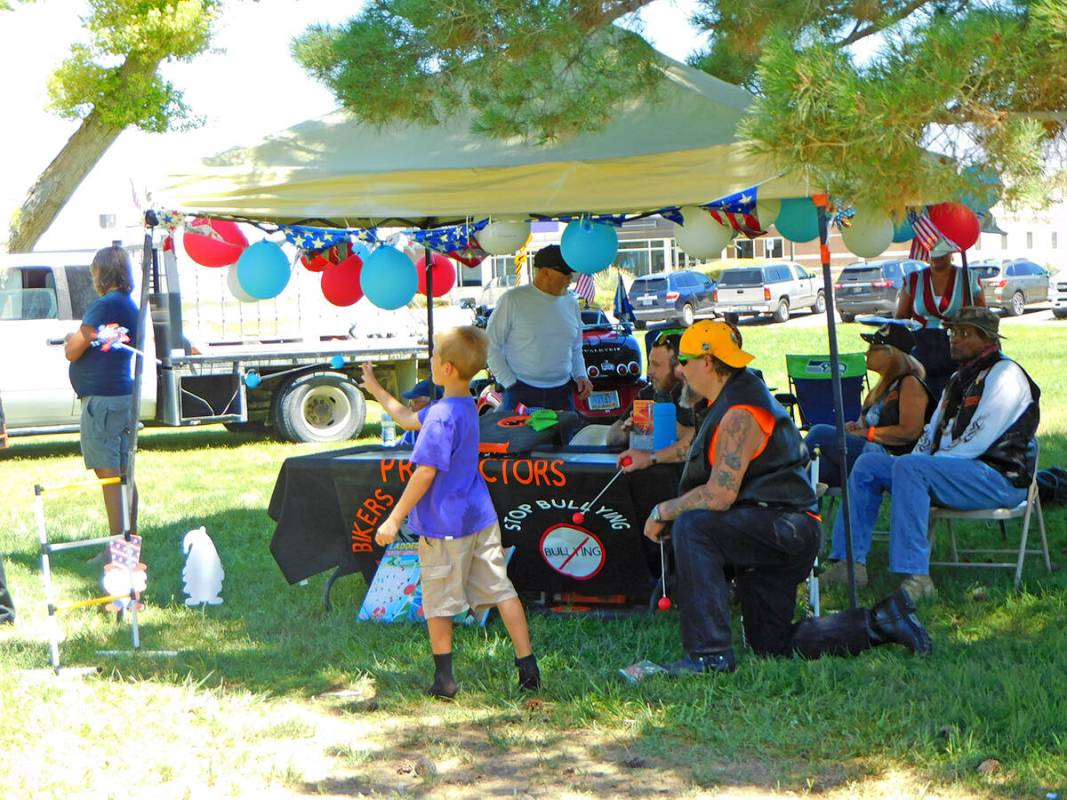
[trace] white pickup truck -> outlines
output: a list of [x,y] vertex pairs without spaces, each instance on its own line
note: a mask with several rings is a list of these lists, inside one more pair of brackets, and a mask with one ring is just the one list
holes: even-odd
[[[231,429],[272,426],[280,437],[293,441],[335,441],[358,436],[366,419],[365,399],[355,380],[361,361],[373,361],[394,388],[405,388],[417,381],[417,361],[427,357],[427,346],[413,337],[353,339],[346,333],[313,339],[279,339],[251,341],[204,342],[193,348],[183,336],[181,300],[174,258],[168,253],[158,254],[150,272],[149,315],[146,321],[144,377],[142,381],[141,418],[146,425],[187,426],[221,422]],[[94,250],[0,255],[0,391],[10,437],[78,430],[81,407],[70,385],[63,345],[64,336],[76,329],[89,304],[96,298],[88,270]],[[130,248],[138,284],[142,270],[141,248]],[[203,304],[214,311],[220,307],[219,302]],[[132,295],[139,300],[139,286]],[[245,379],[253,371],[257,379]]]
[[820,279],[796,263],[783,262],[728,268],[721,273],[713,297],[713,308],[716,313],[728,318],[749,315],[771,314],[776,321],[781,322],[788,320],[792,311],[809,306],[814,313],[823,313],[825,309],[825,298]]

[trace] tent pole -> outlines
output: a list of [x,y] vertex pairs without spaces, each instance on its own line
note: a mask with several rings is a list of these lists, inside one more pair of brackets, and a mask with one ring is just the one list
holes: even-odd
[[428,357],[432,358],[434,346],[433,296],[432,275],[433,253],[428,244],[424,244],[424,261],[427,310],[428,348]]
[[831,365],[831,372],[837,442],[843,459],[842,470],[841,502],[839,513],[843,515],[846,565],[850,608],[856,608],[858,604],[854,570],[849,495],[847,475],[847,445],[838,343],[834,313],[834,300],[830,253],[828,243],[828,220],[827,213],[829,206],[828,196],[824,194],[811,197],[817,207],[821,260]]

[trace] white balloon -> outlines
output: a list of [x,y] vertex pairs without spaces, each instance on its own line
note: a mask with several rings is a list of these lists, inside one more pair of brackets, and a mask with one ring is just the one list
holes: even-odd
[[258,298],[254,297],[246,292],[241,286],[238,277],[238,272],[236,264],[227,267],[227,286],[231,294],[239,301],[245,303],[253,303],[258,302]]
[[493,220],[487,226],[477,233],[476,237],[483,250],[492,255],[509,255],[520,249],[526,242],[529,237],[531,227],[528,220]]
[[842,239],[846,247],[855,255],[866,258],[874,258],[884,252],[892,243],[894,227],[891,217],[887,213],[871,208],[858,208],[851,220],[851,225],[841,231]]
[[717,257],[728,243],[733,239],[735,232],[729,227],[719,224],[705,209],[695,206],[687,206],[680,209],[683,220],[683,225],[675,225],[675,236],[679,247],[690,256],[700,259]]
[[756,205],[756,216],[763,231],[768,230],[774,223],[780,213],[781,205],[781,200],[777,199],[759,200]]

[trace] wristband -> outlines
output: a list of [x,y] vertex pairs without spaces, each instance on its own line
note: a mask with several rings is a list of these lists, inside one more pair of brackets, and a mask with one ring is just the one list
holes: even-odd
[[867,442],[875,442],[875,436],[876,428],[872,426],[867,429],[866,438]]

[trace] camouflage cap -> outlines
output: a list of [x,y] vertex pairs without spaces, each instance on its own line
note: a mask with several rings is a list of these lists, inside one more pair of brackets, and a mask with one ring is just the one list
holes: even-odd
[[954,315],[945,319],[944,324],[948,327],[954,327],[968,325],[978,329],[991,338],[1001,339],[1005,338],[999,332],[1000,318],[995,312],[988,308],[977,306],[963,307]]

